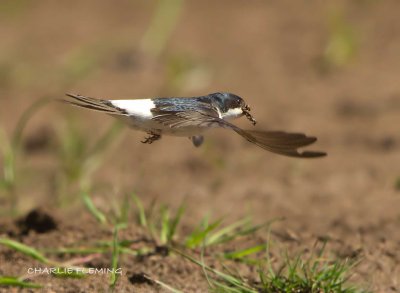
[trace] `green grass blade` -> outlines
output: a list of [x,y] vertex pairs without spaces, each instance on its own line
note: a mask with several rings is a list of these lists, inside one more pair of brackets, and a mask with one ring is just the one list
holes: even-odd
[[186,247],[190,248],[194,248],[199,246],[203,244],[207,245],[206,239],[209,233],[211,232],[220,226],[222,222],[222,219],[221,219],[214,222],[208,226],[207,225],[205,229],[197,229],[189,235],[186,239],[185,243]]
[[16,277],[9,277],[3,276],[5,277],[0,277],[0,287],[3,286],[17,287],[24,288],[31,288],[33,289],[38,288],[42,288],[43,286],[39,284],[36,284],[31,282],[27,282],[23,281]]
[[123,254],[127,254],[135,256],[144,256],[149,254],[153,252],[155,250],[152,248],[148,247],[144,247],[140,249],[135,250],[124,247],[120,247],[120,253]]
[[143,227],[147,227],[147,222],[148,224],[146,213],[142,203],[140,199],[134,194],[132,194],[132,198],[138,210],[138,214],[139,224]]
[[106,224],[107,223],[107,219],[105,215],[99,210],[96,207],[89,196],[85,191],[82,195],[83,203],[84,201],[85,206],[88,210],[94,217],[96,220],[102,224]]
[[253,293],[256,291],[250,290],[245,290],[237,288],[232,287],[225,284],[224,283],[214,280],[212,281],[213,287],[212,292],[215,292],[220,293],[218,292],[225,293]]
[[167,240],[169,244],[171,242],[176,232],[177,227],[179,224],[184,213],[185,209],[183,204],[182,203],[179,207],[177,212],[175,216],[170,223],[169,227],[170,226]]
[[161,210],[161,223],[160,240],[162,244],[167,244],[168,240],[168,236],[170,232],[170,220],[169,211],[164,205]]
[[233,252],[224,253],[224,257],[228,259],[232,259],[239,260],[243,259],[248,256],[252,254],[254,254],[264,250],[266,248],[266,244],[260,244],[262,245],[257,245],[252,247],[237,251]]
[[33,116],[36,113],[43,107],[45,106],[52,101],[55,99],[46,97],[37,100],[30,105],[23,113],[20,118],[19,118],[13,134],[12,145],[13,149],[16,150],[20,147],[21,143],[22,133],[29,121]]
[[172,248],[170,249],[174,251],[174,252],[178,254],[187,259],[193,263],[202,267],[208,271],[213,273],[225,281],[225,282],[242,290],[241,292],[257,293],[257,291],[250,287],[246,284],[240,279],[232,275],[226,274],[222,272],[212,268],[201,262],[188,255],[183,253],[176,249]]
[[49,259],[45,257],[42,253],[35,249],[19,242],[10,239],[4,238],[0,238],[0,244],[1,244],[15,250],[24,254],[45,264],[52,263]]
[[250,220],[247,218],[245,218],[225,227],[210,235],[209,236],[206,241],[206,245],[211,245],[220,243],[231,233],[235,234],[235,230],[248,224]]
[[127,225],[128,225],[129,221],[129,214],[131,206],[130,205],[130,201],[128,196],[126,195],[125,195],[123,203],[123,205],[121,208],[120,223]]
[[266,274],[266,273],[263,267],[262,268],[262,264],[260,262],[258,269],[258,276],[260,280],[262,287],[265,288],[267,287],[268,280]]
[[46,249],[45,252],[49,254],[80,254],[84,255],[87,254],[100,253],[104,253],[108,251],[108,249],[104,248],[100,248],[92,247],[94,248],[87,247],[89,248],[64,248],[50,249]]
[[[208,275],[206,268],[203,266],[201,266],[203,273],[204,274],[210,289],[214,288],[213,287],[213,284]],[[200,263],[202,264],[206,263],[204,261],[204,252],[205,248],[203,245],[201,248]]]
[[116,226],[114,229],[113,245],[112,258],[112,262],[111,264],[112,270],[110,278],[110,287],[113,288],[115,287],[116,282],[118,278],[117,272],[118,266],[119,254],[120,250],[118,238],[118,232],[120,228],[121,227]]
[[276,274],[273,268],[270,255],[271,243],[271,225],[269,225],[268,228],[267,233],[267,237],[265,253],[265,259],[267,268],[271,278],[274,278]]
[[15,182],[15,155],[14,151],[6,137],[6,135],[2,128],[1,130],[0,128],[0,150],[2,154],[4,163],[3,168],[3,175],[0,182],[1,184],[0,188],[1,187],[8,190],[12,188]]
[[[320,263],[319,259],[321,259],[324,252],[327,244],[327,240],[323,240],[325,241],[322,241],[322,247],[321,247],[316,255],[317,257],[317,259],[314,263],[311,269],[311,273],[313,273],[317,271],[319,267]],[[307,262],[310,263],[310,260]],[[315,244],[315,245],[316,246],[318,243]],[[309,256],[312,257],[312,256],[313,255]]]
[[232,241],[237,238],[240,237],[253,234],[260,229],[266,226],[266,224],[255,225],[251,225],[247,226],[247,223],[245,226],[239,227],[228,233],[227,233],[221,237],[214,243],[212,244],[220,244]]

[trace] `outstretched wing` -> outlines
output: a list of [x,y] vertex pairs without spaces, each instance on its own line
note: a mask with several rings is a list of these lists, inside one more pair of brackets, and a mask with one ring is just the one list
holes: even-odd
[[276,132],[261,131],[243,130],[238,131],[234,129],[232,129],[241,135],[249,141],[257,145],[262,148],[275,153],[287,156],[305,158],[310,158],[326,156],[326,153],[317,151],[299,151],[298,148],[304,147],[309,145],[317,141],[317,137],[307,136],[304,134],[298,133]]
[[264,149],[277,154],[293,157],[304,158],[313,158],[326,156],[326,153],[317,151],[305,151],[301,152],[297,149],[314,143],[317,139],[316,137],[307,136],[301,133],[290,133],[279,131],[266,131],[244,130],[218,117],[218,112],[207,107],[204,109],[198,109],[197,111],[171,112],[161,113],[153,118],[155,120],[172,128],[196,126],[199,127],[203,126],[204,127],[216,126],[231,129],[243,137],[250,142]]
[[228,123],[224,123],[226,128],[230,128],[250,142],[264,149],[277,154],[293,157],[304,158],[314,158],[319,157],[326,156],[326,152],[312,151],[299,151],[298,148],[304,147],[309,145],[317,141],[317,138],[300,133],[290,133],[279,131],[264,131],[244,130],[232,124]]
[[156,121],[168,127],[173,128],[196,127],[210,127],[221,126],[220,123],[219,118],[213,117],[203,113],[196,111],[191,111],[187,112],[168,113],[159,115],[153,117],[152,120]]
[[156,107],[151,110],[153,116],[152,120],[171,128],[196,127],[207,127],[220,126],[222,119],[220,119],[218,110],[209,103],[203,102],[196,99],[187,98],[189,99],[159,99],[155,100]]

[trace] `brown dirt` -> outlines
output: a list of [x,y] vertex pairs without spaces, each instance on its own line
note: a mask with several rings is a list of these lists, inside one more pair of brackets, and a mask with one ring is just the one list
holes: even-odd
[[[192,227],[209,212],[216,218],[225,214],[228,222],[251,214],[256,222],[282,217],[287,219],[272,226],[276,238],[293,252],[310,249],[319,236],[330,236],[330,251],[338,257],[361,256],[363,261],[355,270],[355,281],[363,287],[378,292],[397,292],[400,288],[400,196],[394,185],[400,177],[400,129],[400,24],[398,20],[399,1],[338,1],[329,6],[318,1],[252,1],[250,5],[241,1],[186,1],[183,14],[162,55],[155,59],[139,52],[138,48],[154,7],[146,1],[122,2],[118,5],[93,1],[69,1],[64,3],[45,0],[13,6],[9,0],[0,9],[0,103],[0,126],[10,133],[23,110],[37,98],[49,96],[60,99],[65,91],[101,97],[126,98],[178,95],[195,95],[218,91],[231,91],[244,97],[259,122],[257,128],[307,132],[320,138],[314,149],[327,150],[329,157],[318,160],[298,160],[272,155],[225,131],[209,132],[206,147],[195,149],[187,139],[166,137],[151,146],[141,144],[142,133],[126,131],[107,153],[105,160],[94,175],[94,201],[102,210],[111,211],[113,203],[119,203],[124,194],[133,190],[149,205],[154,198],[175,208],[185,199],[188,211],[184,226]],[[49,218],[35,218],[37,222],[21,220],[20,225],[5,217],[1,221],[0,236],[7,235],[38,248],[63,246],[111,236],[111,230],[99,228],[76,200],[61,209],[55,196],[54,181],[61,168],[54,155],[57,146],[56,135],[72,114],[89,141],[94,141],[111,124],[111,118],[59,105],[50,105],[33,118],[24,134],[27,149],[19,164],[25,175],[17,190],[21,215],[39,206],[47,206]],[[127,257],[121,261],[124,273],[118,284],[118,291],[149,292],[160,290],[156,285],[144,282],[141,273],[145,273],[188,292],[205,291],[207,287],[201,270],[175,257],[156,254],[143,260]],[[341,13],[354,30],[358,53],[344,66],[326,70],[320,61],[330,36],[329,18],[336,13]],[[41,276],[36,279],[50,292],[97,292],[107,284],[107,277],[91,277],[84,280],[57,279]],[[24,275],[28,266],[37,265],[20,254],[0,246],[0,275]],[[171,86],[168,64],[178,58],[186,58],[206,74],[195,75],[196,84],[186,79],[182,85]],[[89,62],[87,71],[77,74],[80,65],[73,65],[82,49],[84,53],[81,63]],[[141,239],[144,233],[132,226],[127,232],[132,239]],[[95,259],[93,265],[109,265],[109,259]],[[243,118],[237,125],[250,127]],[[1,204],[7,205],[4,195],[0,195]]]

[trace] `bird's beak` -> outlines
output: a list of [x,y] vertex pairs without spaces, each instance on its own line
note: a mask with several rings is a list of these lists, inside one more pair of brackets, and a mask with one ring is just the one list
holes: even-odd
[[250,122],[254,125],[256,124],[256,120],[253,117],[249,112],[252,110],[250,108],[246,103],[242,108],[243,113]]

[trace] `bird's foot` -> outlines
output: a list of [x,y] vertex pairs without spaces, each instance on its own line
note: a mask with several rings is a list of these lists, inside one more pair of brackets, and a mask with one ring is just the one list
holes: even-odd
[[147,137],[142,141],[141,142],[145,144],[152,144],[153,142],[158,140],[161,139],[161,135],[159,134],[154,133],[152,132],[148,132],[149,136]]

